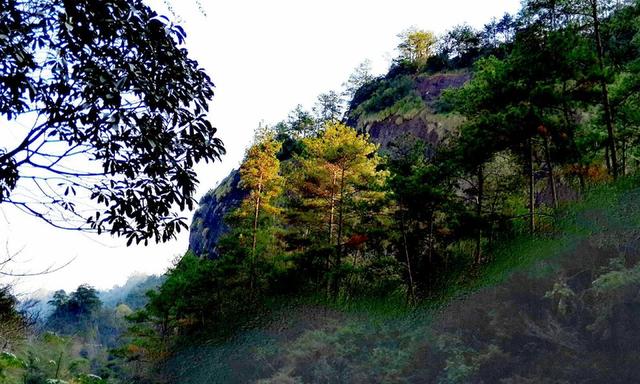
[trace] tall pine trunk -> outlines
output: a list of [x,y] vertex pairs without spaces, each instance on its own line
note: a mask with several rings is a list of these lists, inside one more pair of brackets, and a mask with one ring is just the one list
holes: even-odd
[[[335,216],[336,192],[335,190],[337,178],[338,177],[334,169],[332,180],[330,202],[330,209],[329,232],[329,245],[333,246],[334,244],[333,240],[334,236]],[[326,263],[325,267],[328,274],[331,268],[331,253],[328,253],[326,259]],[[327,298],[329,299],[331,295],[331,279],[327,279]]]
[[433,258],[435,238],[434,233],[434,223],[435,219],[432,211],[429,216],[428,224],[429,226],[429,234],[428,257],[428,265],[429,270],[426,276],[428,288],[431,289],[432,287],[433,276],[431,273],[433,270],[432,266],[433,264]]
[[434,240],[434,214],[432,211],[429,217],[429,245],[428,258],[429,264],[432,264],[434,245],[435,241]]
[[622,153],[622,157],[621,172],[622,176],[626,176],[627,160],[627,145],[626,140],[623,139],[622,143],[621,144],[622,148],[621,149]]
[[262,176],[258,185],[257,195],[255,202],[255,207],[253,227],[253,234],[251,255],[250,266],[250,289],[253,294],[255,282],[255,264],[256,254],[257,238],[257,234],[259,218],[259,214],[261,201],[262,183]]
[[401,215],[401,229],[403,241],[403,245],[409,280],[408,293],[407,302],[411,303],[415,302],[415,288],[413,278],[412,268],[408,248],[408,244],[406,234],[404,208],[403,206],[403,211]]
[[337,242],[337,248],[335,266],[338,274],[334,274],[332,292],[334,297],[337,297],[338,293],[340,280],[339,276],[343,253],[343,246],[342,242],[344,223],[344,207],[345,169],[346,168],[342,167],[340,179],[339,201],[338,214],[338,230],[336,244]]
[[558,209],[558,200],[557,189],[555,179],[553,166],[551,158],[549,138],[547,134],[544,137],[545,154],[548,170],[549,182],[551,190],[552,202],[554,209]]
[[329,235],[329,244],[333,246],[333,232],[335,224],[335,189],[337,176],[334,170],[332,181],[330,201],[330,212]]
[[529,224],[530,234],[534,234],[536,225],[535,220],[535,188],[534,165],[534,157],[533,142],[533,138],[529,138],[529,171],[529,220]]
[[477,264],[480,264],[482,261],[482,225],[481,221],[482,217],[483,202],[484,196],[484,166],[480,165],[477,169],[478,185],[476,212],[477,225],[478,225],[476,237],[475,259]]
[[618,175],[618,165],[612,111],[610,103],[608,87],[605,74],[604,55],[604,51],[600,29],[600,21],[598,13],[598,7],[597,0],[591,0],[591,8],[594,27],[594,37],[596,45],[598,64],[600,72],[600,82],[605,122],[607,128],[608,140],[607,138],[610,160],[610,170],[614,178],[617,179]]

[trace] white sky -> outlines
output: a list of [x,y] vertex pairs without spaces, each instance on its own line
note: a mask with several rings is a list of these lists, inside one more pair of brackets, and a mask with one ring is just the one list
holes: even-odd
[[[393,56],[398,33],[411,26],[440,33],[457,24],[466,23],[478,28],[494,17],[519,10],[519,0],[398,0],[394,1],[336,0],[271,0],[201,1],[207,16],[198,11],[196,0],[172,0],[181,24],[187,32],[187,45],[191,54],[208,72],[216,85],[216,94],[213,101],[211,119],[228,151],[222,162],[197,167],[201,183],[198,197],[217,184],[232,168],[237,167],[258,123],[263,120],[271,124],[281,120],[299,103],[310,109],[319,93],[338,89],[355,67],[366,59],[371,60],[375,73],[385,73]],[[17,279],[0,278],[0,282],[14,282],[18,292],[28,293],[39,289],[75,289],[79,284],[88,283],[102,289],[121,284],[133,273],[161,274],[171,265],[171,261],[185,252],[188,245],[188,234],[184,233],[175,241],[161,245],[125,247],[124,241],[104,236],[100,237],[54,229],[8,206],[0,206],[0,255],[5,253],[5,243],[11,252],[23,249],[14,268],[17,272],[38,271],[52,265],[60,265],[73,258],[74,262],[62,270],[50,275]],[[161,13],[168,14],[163,0],[149,0],[150,5]]]

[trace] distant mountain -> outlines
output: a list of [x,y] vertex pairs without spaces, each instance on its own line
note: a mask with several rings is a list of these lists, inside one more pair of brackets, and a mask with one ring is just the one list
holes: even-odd
[[[132,310],[143,308],[147,301],[146,292],[159,287],[164,280],[164,276],[160,276],[139,274],[134,274],[128,278],[126,282],[121,286],[115,286],[108,290],[99,291],[99,297],[104,308],[109,308],[113,309],[117,308],[120,304],[124,304]],[[39,289],[30,295],[21,302],[21,310],[31,314],[38,314],[39,320],[44,320],[53,312],[53,307],[47,303],[53,298],[54,291]]]
[[99,292],[99,297],[102,302],[104,307],[115,308],[121,304],[125,304],[133,310],[143,308],[147,301],[146,292],[156,288],[164,281],[164,277],[160,276],[139,274],[136,274],[129,277],[123,286],[115,286],[108,290]]
[[28,313],[32,315],[37,315],[39,320],[44,320],[53,312],[53,307],[47,303],[53,298],[53,291],[43,289],[39,289],[31,294],[23,300],[21,300],[21,304],[18,310]]

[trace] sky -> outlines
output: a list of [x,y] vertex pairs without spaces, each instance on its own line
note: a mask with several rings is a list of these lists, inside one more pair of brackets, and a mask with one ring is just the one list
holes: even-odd
[[[227,150],[222,162],[196,166],[200,182],[197,198],[216,186],[233,168],[238,167],[253,136],[253,132],[260,122],[275,123],[284,119],[298,103],[311,109],[318,94],[333,90],[339,91],[353,69],[365,60],[370,60],[374,74],[385,73],[394,57],[399,33],[412,26],[440,34],[455,25],[465,23],[478,28],[495,17],[518,11],[520,0],[400,0],[390,1],[362,0],[250,0],[221,1],[217,0],[146,0],[151,7],[177,21],[187,32],[187,47],[190,53],[211,76],[216,86],[216,93],[212,102],[210,118]],[[28,295],[40,290],[75,289],[79,284],[88,283],[102,290],[122,284],[134,273],[163,274],[188,248],[188,233],[183,233],[174,241],[158,245],[126,247],[123,239],[58,230],[10,207],[0,205],[0,255],[19,253],[11,269],[15,273],[36,272],[70,263],[58,272],[32,277],[0,277],[0,283],[14,284],[16,293]],[[183,212],[190,220],[193,212]]]

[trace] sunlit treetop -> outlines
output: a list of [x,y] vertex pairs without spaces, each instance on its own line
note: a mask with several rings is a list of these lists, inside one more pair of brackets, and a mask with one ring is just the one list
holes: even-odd
[[414,28],[410,28],[397,35],[401,40],[397,48],[400,54],[401,59],[407,60],[415,62],[420,61],[426,61],[429,57],[433,55],[437,40],[435,35],[431,32]]

